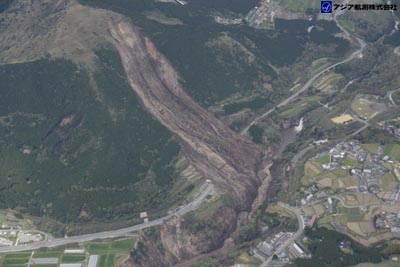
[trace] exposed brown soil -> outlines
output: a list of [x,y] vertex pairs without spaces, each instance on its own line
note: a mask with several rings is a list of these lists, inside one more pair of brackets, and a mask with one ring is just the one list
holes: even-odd
[[[268,169],[263,167],[264,156],[259,147],[242,136],[232,130],[195,102],[187,95],[180,83],[180,78],[168,60],[158,52],[153,43],[145,37],[133,26],[125,22],[110,22],[109,27],[113,42],[120,54],[129,83],[141,100],[143,105],[147,110],[173,133],[182,145],[187,156],[195,167],[205,177],[212,180],[221,192],[230,196],[236,210],[220,207],[216,213],[212,215],[214,234],[209,236],[211,229],[206,228],[204,232],[193,234],[183,218],[176,218],[163,224],[161,228],[161,242],[166,250],[163,256],[158,252],[154,251],[154,256],[143,256],[137,263],[141,266],[171,266],[180,262],[185,266],[185,260],[199,259],[213,251],[212,255],[220,255],[234,244],[233,239],[228,237],[232,235],[236,236],[240,228],[248,222],[250,216],[256,212],[260,204],[265,201],[266,194],[270,180]],[[155,245],[144,238],[146,248],[152,249]],[[150,259],[157,262],[149,264]],[[215,251],[219,246],[223,249]]]
[[235,205],[241,209],[248,209],[257,194],[257,189],[261,181],[257,175],[257,170],[262,153],[258,146],[233,131],[196,103],[187,95],[180,83],[180,78],[166,58],[158,52],[152,42],[131,25],[124,22],[110,22],[109,26],[113,41],[119,52],[130,84],[133,89],[140,98],[145,108],[172,132],[179,139],[192,163],[204,176],[214,181],[220,190],[230,195],[236,201]]

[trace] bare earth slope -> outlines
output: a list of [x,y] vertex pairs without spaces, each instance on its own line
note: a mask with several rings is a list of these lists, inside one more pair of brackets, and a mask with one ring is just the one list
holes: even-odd
[[141,99],[145,108],[179,138],[192,162],[207,178],[211,179],[225,192],[231,195],[240,209],[248,209],[257,193],[257,188],[260,182],[257,176],[257,166],[261,157],[261,152],[258,147],[233,131],[197,104],[186,94],[179,81],[179,76],[164,56],[159,53],[149,39],[141,36],[138,30],[129,24],[124,22],[115,23],[110,21],[109,26],[112,37],[121,57],[130,85]]

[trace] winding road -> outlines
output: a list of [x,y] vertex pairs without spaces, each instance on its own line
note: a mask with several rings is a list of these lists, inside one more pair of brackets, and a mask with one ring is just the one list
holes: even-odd
[[[397,106],[398,105],[393,99],[393,93],[398,92],[396,91],[400,91],[400,88],[399,88],[395,90],[393,90],[388,92],[387,95],[386,95],[389,100],[393,105],[393,106]],[[399,46],[398,48],[400,48]]]
[[276,108],[279,108],[288,104],[309,88],[316,79],[338,66],[349,62],[355,58],[362,58],[363,54],[362,54],[366,46],[366,42],[356,36],[352,36],[347,30],[343,28],[337,20],[337,16],[343,14],[345,11],[340,10],[334,14],[333,19],[344,34],[348,37],[356,40],[359,44],[359,49],[351,54],[350,56],[343,60],[328,66],[314,75],[302,86],[300,90],[297,91],[293,94],[269,110],[258,116],[245,127],[241,132],[242,135],[245,135],[251,127],[257,124],[266,117],[275,111]]
[[112,238],[128,236],[132,236],[131,232],[136,232],[153,226],[160,225],[165,221],[176,215],[183,215],[191,211],[198,209],[207,197],[208,196],[214,194],[214,187],[212,183],[206,183],[200,195],[194,200],[173,213],[170,214],[161,218],[144,223],[121,229],[96,233],[91,234],[87,234],[62,238],[58,238],[50,239],[47,241],[36,242],[24,245],[0,247],[0,253],[14,252],[18,252],[23,251],[32,250],[44,247],[55,247],[68,244],[85,242],[100,239]]

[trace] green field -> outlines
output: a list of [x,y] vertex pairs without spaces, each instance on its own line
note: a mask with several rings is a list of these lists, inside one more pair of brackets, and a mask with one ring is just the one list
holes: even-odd
[[379,144],[363,144],[362,147],[370,153],[374,154],[377,153],[377,150],[379,146]]
[[99,267],[114,267],[115,254],[108,254],[106,255],[101,255],[99,259],[98,266]]
[[384,147],[384,151],[386,155],[388,155],[398,161],[400,161],[400,145],[398,144],[393,144],[389,145],[385,145]]
[[103,243],[96,243],[94,242],[89,244],[87,248],[89,253],[94,254],[100,254],[112,252],[121,253],[128,253],[133,250],[132,249],[136,240],[134,239],[126,239],[117,241],[111,242]]
[[77,254],[64,254],[61,258],[61,262],[64,263],[75,263],[84,261],[86,257],[85,255]]
[[346,156],[343,162],[344,164],[344,165],[352,167],[353,166],[358,162],[354,159],[348,156]]
[[29,261],[31,254],[32,253],[12,253],[14,254],[9,254],[5,255],[2,261],[2,267],[9,267],[14,266],[12,267],[21,266],[26,266],[25,263],[26,265]]
[[318,0],[300,0],[302,1],[296,0],[281,0],[280,2],[281,6],[288,10],[295,12],[304,12],[308,9],[319,9],[320,7],[320,1]]
[[60,252],[35,252],[33,256],[33,258],[58,258],[60,257],[62,253]]
[[330,163],[330,155],[326,154],[328,155],[324,155],[320,157],[316,158],[316,161],[321,164],[325,164]]
[[[51,251],[35,251],[32,258],[58,258],[60,263],[78,263],[85,262],[87,255],[100,255],[99,260],[98,267],[114,267],[116,258],[121,256],[125,258],[127,256],[132,252],[136,239],[132,238],[125,238],[127,239],[115,240],[107,240],[95,242],[90,242],[83,247],[87,253],[85,254],[70,254],[62,252],[63,248],[58,247]],[[27,267],[27,264],[31,256],[31,251],[26,253],[13,253],[7,254],[2,257],[2,261],[0,261],[0,267]],[[54,267],[59,265],[49,265],[32,265],[32,267]]]
[[349,20],[343,19],[339,19],[338,21],[342,27],[346,30],[350,32],[353,32],[355,30],[355,26],[353,22]]

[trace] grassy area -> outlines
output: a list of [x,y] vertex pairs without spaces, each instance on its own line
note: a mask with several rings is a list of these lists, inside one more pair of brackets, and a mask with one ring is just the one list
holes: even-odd
[[280,215],[282,217],[284,216],[289,217],[295,219],[296,219],[296,217],[294,213],[289,211],[288,210],[283,208],[278,205],[269,205],[266,211],[269,213],[276,213]]
[[374,154],[378,152],[377,151],[379,144],[363,144],[362,147],[370,153]]
[[99,259],[98,266],[99,267],[114,267],[115,255],[116,254],[109,254],[105,255],[101,255]]
[[303,114],[312,109],[318,106],[319,106],[318,101],[320,101],[321,97],[317,95],[313,95],[313,96],[301,98],[286,106],[279,110],[279,116],[282,118],[295,118],[299,117]]
[[113,252],[118,253],[129,253],[132,249],[136,240],[134,239],[126,239],[117,241],[111,242],[103,243],[90,243],[87,248],[88,252],[92,254],[101,254]]
[[364,215],[360,212],[359,208],[351,208],[337,207],[338,213],[345,215],[346,221],[357,222],[363,221],[364,219]]
[[380,99],[373,95],[357,95],[353,101],[351,105],[352,109],[356,114],[362,118],[372,118],[378,114],[387,110],[386,104]]
[[304,12],[308,9],[319,9],[320,7],[320,1],[318,0],[301,0],[303,1],[295,0],[281,0],[280,2],[281,6],[288,10],[295,12]]
[[25,258],[5,258],[3,261],[3,265],[17,265],[24,264],[28,263],[29,259],[30,258],[23,259]]
[[62,252],[35,252],[33,256],[33,258],[59,258],[62,254]]
[[353,22],[349,20],[343,19],[338,19],[339,24],[346,30],[350,32],[353,32],[355,30],[355,26]]
[[353,157],[346,156],[343,162],[344,164],[344,165],[352,167],[353,166],[357,163],[356,159],[352,158]]
[[7,259],[8,258],[29,258],[31,255],[31,253],[10,253],[12,254],[8,254],[4,257]]
[[18,266],[27,266],[24,264],[27,264],[31,255],[31,253],[12,253],[10,254],[6,254],[3,259],[2,262],[2,267],[11,266],[15,267]]
[[316,161],[321,164],[326,164],[330,162],[330,155],[326,154],[328,155],[324,155],[320,157],[316,158]]
[[384,190],[387,191],[394,189],[397,187],[398,182],[396,178],[392,173],[385,173],[385,174],[379,177],[378,179],[380,187]]
[[388,155],[393,158],[399,161],[400,161],[400,145],[398,144],[391,144],[389,145],[385,145],[384,147],[384,151],[386,155]]

